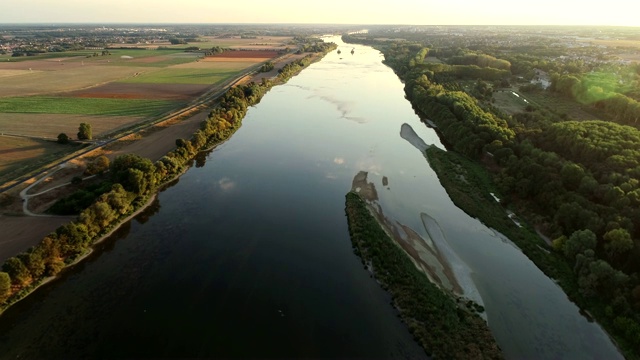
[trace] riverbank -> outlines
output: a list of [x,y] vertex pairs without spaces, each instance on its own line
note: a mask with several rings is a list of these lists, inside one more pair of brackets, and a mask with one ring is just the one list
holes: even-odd
[[503,358],[501,352],[486,323],[473,309],[472,303],[461,302],[442,291],[425,276],[393,241],[382,228],[359,195],[350,191],[346,196],[346,212],[354,251],[362,260],[364,266],[369,269],[380,283],[392,296],[394,306],[398,309],[400,316],[416,339],[429,355],[437,358],[458,359],[480,358],[491,359]]
[[[431,146],[425,152],[430,165],[436,173],[439,180],[455,204],[469,215],[477,218],[486,225],[504,235],[511,241],[546,274],[552,278],[575,303],[584,308],[586,304],[581,298],[572,270],[562,256],[548,248],[546,243],[529,224],[514,221],[512,213],[503,207],[495,198],[495,189],[488,173],[482,166],[452,151],[444,151],[435,147]],[[592,301],[587,308],[590,316],[596,318],[599,322],[603,320],[604,305]],[[609,336],[620,352],[624,354],[626,358],[637,358],[634,354],[619,345],[620,339],[615,336],[615,332],[608,331]],[[602,328],[610,330],[609,324],[604,323]]]
[[[265,81],[261,84],[251,84],[229,89],[221,98],[219,105],[202,124],[203,129],[197,130],[190,141],[181,139],[176,141],[178,147],[163,157],[151,167],[147,166],[145,161],[152,164],[149,160],[138,157],[130,165],[129,170],[135,169],[142,177],[134,183],[124,184],[139,190],[126,192],[121,184],[114,185],[112,191],[102,195],[88,208],[83,211],[77,221],[69,223],[61,227],[27,252],[8,259],[3,268],[9,275],[13,285],[8,296],[4,293],[5,300],[0,306],[0,313],[58,275],[62,269],[75,265],[89,255],[87,249],[106,238],[123,224],[149,205],[158,192],[185,172],[191,165],[196,155],[225,141],[239,128],[249,106],[256,104],[271,87],[283,83],[336,47],[327,44],[322,52],[309,56],[285,66],[287,70],[275,81]],[[145,172],[141,172],[136,166],[143,166]],[[152,185],[158,178],[162,180],[156,185]],[[125,216],[113,216],[121,213]]]

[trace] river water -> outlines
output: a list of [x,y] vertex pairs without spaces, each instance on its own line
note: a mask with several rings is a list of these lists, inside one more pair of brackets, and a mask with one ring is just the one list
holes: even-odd
[[390,305],[390,298],[369,275],[352,251],[344,211],[344,196],[353,186],[364,192],[386,221],[407,244],[412,244],[442,284],[484,304],[490,328],[508,358],[616,359],[621,357],[600,327],[583,317],[558,286],[535,267],[513,244],[454,206],[420,150],[423,143],[442,147],[436,133],[422,123],[404,97],[403,85],[391,70],[381,63],[382,55],[371,47],[343,44],[338,37],[329,39],[340,45],[341,55],[334,51],[284,85],[273,88],[247,115],[241,128],[229,141],[207,154],[172,186],[160,193],[154,205],[108,240],[85,262],[65,272],[62,278],[41,288],[0,316],[0,353],[5,357],[153,357],[184,356],[425,358]]

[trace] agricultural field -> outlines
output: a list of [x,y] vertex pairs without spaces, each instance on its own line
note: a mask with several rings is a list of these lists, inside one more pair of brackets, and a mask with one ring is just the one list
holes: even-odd
[[524,111],[527,105],[529,105],[526,100],[521,97],[510,90],[505,91],[495,91],[493,94],[494,105],[509,115]]
[[[154,119],[173,110],[181,108],[210,89],[238,76],[244,71],[258,66],[265,61],[279,56],[279,52],[291,38],[274,38],[252,39],[227,38],[223,39],[206,38],[204,42],[192,45],[206,49],[214,46],[237,47],[242,50],[229,51],[206,58],[202,52],[187,52],[183,50],[187,45],[166,48],[88,50],[59,53],[49,53],[36,56],[0,59],[0,133],[54,139],[62,132],[75,139],[80,123],[91,123],[93,136],[99,138],[134,124]],[[63,155],[58,144],[39,140],[22,138],[10,138],[5,136],[2,140],[1,150],[12,156],[3,156],[0,165],[0,174],[27,170]]]
[[[13,113],[0,115],[0,131],[4,134],[19,134],[32,137],[39,137],[51,139],[57,139],[58,134],[63,133],[67,134],[70,138],[75,138],[78,131],[79,124],[83,122],[92,124],[92,132],[94,137],[100,137],[105,134],[143,120],[143,118],[127,116],[94,116],[67,114],[35,114]],[[6,141],[3,137],[2,141]]]
[[[24,69],[6,69],[4,64],[0,64],[0,71],[5,72],[13,70],[15,76],[8,76],[0,77],[0,98],[7,97],[54,94],[86,88],[106,83],[133,76],[137,73],[145,71],[144,67],[137,68],[116,66],[67,66],[66,68],[58,70],[47,70],[49,69],[37,70],[35,67],[29,70],[30,66]],[[14,72],[17,70],[21,72],[18,73]]]
[[526,98],[535,105],[541,106],[554,111],[560,114],[565,114],[574,120],[594,120],[599,119],[599,117],[587,111],[578,103],[557,95],[545,92],[525,93]]
[[157,71],[142,74],[138,76],[121,81],[120,83],[131,84],[182,84],[205,85],[213,85],[224,81],[238,74],[243,69],[220,69],[214,66],[207,66],[193,68],[189,67],[185,68],[184,67],[170,67]]
[[171,48],[183,48],[191,46],[196,46],[202,49],[211,48],[217,46],[224,48],[241,49],[283,49],[289,45],[293,39],[292,37],[276,36],[258,36],[252,39],[243,39],[238,36],[228,37],[204,36],[199,38],[202,41],[194,42],[189,42],[188,44],[172,45],[169,44],[160,46]]
[[62,145],[52,141],[40,140],[2,135],[0,138],[0,184],[4,183],[16,177],[14,174],[19,172],[24,173],[35,169],[63,156],[79,149],[77,146],[69,145]]
[[52,114],[76,114],[110,116],[123,116],[146,117],[156,116],[182,104],[176,102],[161,100],[121,99],[74,97],[47,97],[39,96],[37,97],[22,97],[0,98],[0,113],[29,113]]
[[76,91],[68,94],[70,96],[85,98],[103,98],[126,99],[145,99],[168,100],[186,100],[191,99],[205,92],[209,86],[206,84],[165,84],[123,83],[109,83],[104,85]]

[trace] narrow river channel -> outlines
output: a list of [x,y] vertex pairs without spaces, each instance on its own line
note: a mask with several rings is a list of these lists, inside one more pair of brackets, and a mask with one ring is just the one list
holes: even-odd
[[425,143],[442,147],[436,133],[421,122],[404,96],[403,85],[390,68],[381,63],[383,56],[371,47],[343,44],[337,36],[327,39],[339,43],[340,55],[336,50],[283,85],[274,88],[247,115],[241,128],[229,141],[204,157],[172,186],[159,194],[157,202],[144,214],[125,226],[85,262],[64,273],[62,278],[40,289],[0,316],[0,354],[7,358],[60,357],[198,357],[343,357],[426,358],[425,354],[415,343],[390,304],[390,300],[352,252],[344,210],[344,196],[356,183],[368,189],[372,200],[401,234],[416,233],[423,243],[438,248],[442,257],[426,259],[435,268],[450,268],[464,294],[484,304],[489,325],[508,359],[609,359],[622,358],[600,327],[584,318],[557,285],[549,279],[510,242],[458,209],[451,201],[419,148]]

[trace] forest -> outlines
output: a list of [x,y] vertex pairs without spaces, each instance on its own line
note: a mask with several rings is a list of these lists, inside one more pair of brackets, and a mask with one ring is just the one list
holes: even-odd
[[[449,149],[482,166],[500,195],[501,205],[519,214],[550,241],[546,243],[536,236],[512,239],[543,271],[557,280],[571,299],[597,319],[615,339],[627,356],[637,358],[640,353],[640,264],[637,260],[640,256],[640,133],[637,122],[639,114],[638,96],[640,69],[639,64],[617,65],[604,61],[598,64],[567,60],[568,56],[553,57],[525,48],[487,45],[487,39],[462,46],[454,38],[448,43],[441,38],[431,38],[426,34],[398,34],[401,40],[378,40],[381,34],[365,36],[343,36],[344,41],[371,44],[383,52],[386,62],[404,82],[406,96],[420,116],[432,121]],[[531,103],[517,112],[508,114],[493,103],[492,93],[501,89],[517,90],[512,84],[520,84],[524,90],[559,97],[597,115],[599,119],[574,119],[552,107]],[[549,71],[550,85],[547,89],[530,82],[538,71]],[[475,215],[485,222],[481,210]]]

